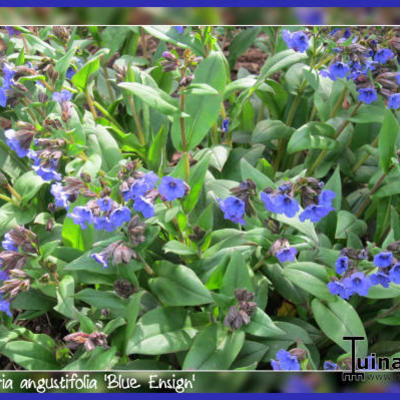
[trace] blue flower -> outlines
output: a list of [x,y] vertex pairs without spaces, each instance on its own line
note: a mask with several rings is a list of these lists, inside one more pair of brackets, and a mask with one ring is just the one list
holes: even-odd
[[329,67],[329,71],[331,75],[331,79],[334,80],[336,80],[338,78],[343,78],[349,73],[350,69],[348,65],[342,62],[336,62]]
[[364,296],[368,295],[369,288],[371,287],[371,283],[370,279],[360,272],[355,272],[357,273],[353,273],[350,277],[346,278],[343,280],[343,284],[349,289],[352,294],[355,293],[359,294],[360,296]]
[[378,273],[371,274],[369,277],[372,284],[373,285],[379,285],[379,284],[386,288],[388,288],[390,284],[390,277],[386,274],[382,272],[376,272]]
[[27,156],[29,151],[29,147],[33,137],[33,135],[28,135],[28,133],[22,135],[12,129],[9,129],[4,132],[6,138],[6,142],[11,149],[15,151],[20,158]]
[[295,216],[299,210],[299,206],[296,200],[286,194],[280,194],[276,196],[275,197],[273,201],[274,201],[276,211],[275,212],[280,214],[282,213],[286,215],[286,216],[290,218]]
[[104,268],[108,268],[108,260],[106,254],[102,253],[95,253],[91,255],[91,259],[92,257],[94,260],[102,265],[103,265]]
[[226,119],[223,119],[221,126],[221,131],[224,133],[228,132],[229,128],[230,120],[225,118]]
[[326,216],[332,211],[334,210],[334,208],[329,206],[323,205],[319,205],[313,204],[315,205],[310,205],[305,208],[303,212],[299,215],[299,219],[302,223],[303,222],[308,219],[312,222],[315,223],[319,222],[320,220]]
[[396,263],[391,269],[389,272],[389,277],[391,281],[397,284],[400,284],[400,263]]
[[174,178],[169,176],[162,177],[162,179],[158,189],[161,195],[168,201],[172,201],[176,199],[184,197],[185,193],[186,193],[186,189],[184,181],[178,178]]
[[300,8],[296,7],[295,9],[294,7],[295,13],[301,24],[308,25],[323,25],[325,21],[325,16],[324,12],[321,8],[307,7],[302,7]]
[[17,36],[21,34],[21,32],[13,27],[11,26],[5,26],[5,27],[7,31],[9,36],[15,36],[13,35]]
[[110,219],[104,216],[96,216],[98,217],[94,217],[94,228],[97,230],[104,230],[108,232],[112,232],[114,231],[116,227],[115,226],[110,220]]
[[360,88],[362,89],[358,89],[359,95],[358,97],[359,101],[363,102],[367,104],[370,104],[377,100],[377,94],[374,88]]
[[277,352],[275,356],[277,360],[272,359],[271,364],[274,370],[300,370],[300,364],[296,356],[293,355],[289,352],[285,350],[282,349]]
[[339,295],[342,299],[347,299],[353,294],[351,290],[342,283],[342,282],[336,280],[328,283],[327,286],[331,294],[335,295]]
[[110,220],[112,224],[118,227],[123,225],[125,222],[129,222],[131,215],[131,213],[128,207],[123,206],[118,208],[111,212],[110,216]]
[[63,208],[68,209],[70,203],[69,200],[69,195],[65,193],[64,188],[61,184],[61,183],[57,182],[57,183],[52,184],[50,190],[51,194],[54,196],[55,200],[55,206]]
[[375,61],[381,64],[385,64],[388,60],[394,57],[394,53],[389,49],[388,48],[384,48],[377,51],[374,57],[374,61]]
[[2,281],[9,280],[10,278],[10,277],[6,271],[0,270],[0,281]]
[[283,30],[282,35],[283,39],[289,48],[293,49],[295,51],[303,52],[307,50],[309,46],[309,44],[307,36],[303,31],[291,32],[287,30]]
[[396,73],[396,77],[395,77],[398,84],[400,85],[400,71],[397,75]]
[[11,88],[13,84],[12,80],[16,72],[12,69],[6,64],[4,64],[3,67],[3,81],[2,88],[5,90],[11,89]]
[[267,210],[271,212],[275,213],[277,212],[277,208],[275,202],[274,196],[271,194],[265,192],[261,192],[260,195],[261,199],[263,202],[266,209]]
[[5,313],[10,317],[12,317],[12,314],[10,308],[10,302],[5,299],[2,299],[0,295],[0,312],[4,312]]
[[155,173],[151,171],[151,172],[147,173],[140,178],[135,180],[135,181],[130,187],[129,191],[123,193],[125,201],[132,199],[139,196],[144,196],[148,192],[155,187],[156,183],[159,179],[159,178]]
[[234,196],[230,196],[224,200],[218,199],[219,205],[224,214],[224,218],[231,221],[235,223],[239,223],[245,226],[245,222],[243,218],[245,211],[245,205],[244,201]]
[[388,107],[389,109],[393,109],[397,110],[400,106],[400,93],[395,93],[397,94],[390,95],[388,98]]
[[153,217],[155,214],[154,207],[152,203],[149,199],[146,198],[141,196],[139,196],[135,198],[134,202],[133,207],[136,211],[141,212],[144,217],[147,218]]
[[68,217],[72,218],[74,223],[80,225],[81,229],[86,229],[88,225],[92,224],[94,221],[93,216],[91,210],[85,207],[81,206],[78,206],[74,208],[72,212],[67,214]]
[[349,264],[349,258],[346,256],[342,256],[338,258],[335,263],[335,267],[336,273],[341,274],[342,274],[347,271]]
[[13,240],[9,232],[5,234],[4,239],[2,242],[2,245],[3,249],[10,251],[18,251],[18,247],[14,241]]
[[33,165],[32,167],[35,171],[42,179],[46,181],[50,181],[54,180],[59,182],[62,178],[61,174],[54,170],[53,168],[41,166],[42,165],[37,166]]
[[52,98],[60,104],[60,105],[71,100],[73,95],[72,93],[65,89],[60,92],[54,92]]
[[[66,72],[66,78],[71,80],[76,73],[76,71],[73,67],[69,67]],[[77,71],[79,71],[82,66],[83,66],[82,61],[78,58],[76,58],[78,63],[78,66]]]
[[111,211],[114,201],[109,197],[106,197],[98,199],[97,200],[96,202],[100,210],[100,211],[105,212]]
[[182,26],[173,26],[173,27],[179,34],[183,34],[184,32],[184,27]]
[[323,190],[318,197],[318,205],[326,206],[327,207],[331,207],[332,205],[332,200],[336,197],[336,193],[332,191],[328,190]]
[[382,268],[384,268],[389,267],[392,263],[392,253],[387,251],[383,251],[374,256],[373,262],[375,266]]
[[325,361],[323,367],[324,370],[333,371],[333,370],[337,370],[337,364],[331,361]]
[[297,253],[297,249],[294,247],[291,247],[287,248],[283,248],[276,252],[276,256],[280,263],[281,262],[294,261]]
[[7,103],[7,95],[5,90],[1,87],[0,90],[0,106],[5,107],[6,107]]

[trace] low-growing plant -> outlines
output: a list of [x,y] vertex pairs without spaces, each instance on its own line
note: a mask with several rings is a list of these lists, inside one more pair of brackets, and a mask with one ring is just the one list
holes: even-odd
[[400,251],[398,123],[400,34],[396,28],[360,27],[175,27],[169,26],[117,27],[45,27],[5,27],[1,30],[0,147],[0,233],[3,237],[1,254],[0,352],[9,367],[43,370],[138,369],[263,369],[290,370],[347,369],[351,344],[344,336],[368,337],[356,348],[360,358],[375,353],[393,356],[400,351]]

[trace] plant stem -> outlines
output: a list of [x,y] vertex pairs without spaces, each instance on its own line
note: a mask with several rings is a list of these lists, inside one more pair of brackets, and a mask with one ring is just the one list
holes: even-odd
[[7,188],[12,195],[14,195],[14,196],[20,203],[22,200],[22,198],[20,194],[9,184],[7,184]]
[[147,263],[142,256],[138,253],[137,254],[137,255],[140,260],[144,265],[144,268],[146,272],[150,275],[154,275],[154,271],[152,269]]
[[111,102],[114,102],[115,98],[114,95],[109,79],[109,77],[106,63],[104,63],[104,59],[102,55],[101,59],[102,63],[102,66],[108,91]]
[[356,218],[359,218],[364,211],[370,203],[371,201],[371,196],[377,191],[387,175],[386,173],[383,173],[376,183],[375,184],[369,193],[365,198],[361,204],[358,210],[355,214]]
[[338,99],[331,113],[329,118],[331,118],[335,117],[338,111],[340,106],[342,105],[346,95],[347,91],[347,87],[345,87]]
[[100,104],[96,101],[93,102],[93,103],[96,108],[115,125],[122,131],[123,131],[123,129],[110,113]]
[[92,99],[91,99],[88,87],[86,87],[85,93],[87,102],[90,110],[95,121],[96,121],[97,117],[97,115]]
[[[352,169],[352,172],[355,173],[364,163],[369,157],[370,155],[371,154],[367,151],[354,166]],[[379,135],[374,139],[374,140],[372,144],[371,145],[372,147],[376,147],[378,143]]]
[[[180,122],[181,134],[182,146],[184,155],[185,169],[184,168],[185,174],[185,180],[187,181],[189,177],[190,173],[190,167],[189,156],[188,152],[186,136],[185,127],[185,121],[183,117],[181,115]],[[185,104],[185,94],[181,92],[180,97],[180,110],[182,114],[184,112]],[[181,74],[181,79],[183,79],[186,73],[186,67],[182,69]]]
[[135,106],[133,100],[131,96],[129,96],[128,100],[135,122],[137,129],[137,135],[139,140],[143,146],[146,144],[145,138],[140,121],[136,111]]
[[[362,103],[360,102],[359,102],[352,112],[347,120],[341,125],[337,131],[334,136],[334,139],[337,139],[347,126],[350,122],[350,118],[351,118],[355,115]],[[307,176],[311,176],[315,171],[326,156],[328,152],[327,150],[323,150],[315,161],[314,163],[307,172]]]
[[5,195],[1,194],[0,195],[0,199],[2,199],[10,203],[11,203],[16,206],[19,207],[19,204],[16,202],[11,198]]
[[263,258],[259,260],[253,268],[252,268],[254,272],[256,271],[263,266],[265,262],[270,255],[270,254],[269,250],[263,257]]

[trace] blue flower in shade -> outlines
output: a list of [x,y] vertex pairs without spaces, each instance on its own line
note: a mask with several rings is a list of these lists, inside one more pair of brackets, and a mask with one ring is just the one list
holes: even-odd
[[292,184],[290,183],[285,183],[283,184],[278,187],[279,191],[284,192],[290,191],[292,187]]
[[375,266],[382,268],[384,268],[389,267],[392,263],[392,253],[388,251],[383,251],[374,256],[373,262]]
[[186,189],[184,181],[178,178],[170,177],[171,176],[166,176],[162,178],[162,179],[158,189],[161,195],[168,201],[172,201],[176,199],[184,197],[185,193],[186,193]]
[[7,101],[7,95],[5,90],[1,87],[0,88],[0,106],[5,107],[6,107]]
[[300,364],[296,356],[293,355],[289,352],[285,350],[281,349],[276,354],[276,360],[272,359],[271,360],[271,366],[272,366],[274,370],[300,370]]
[[337,370],[337,364],[331,361],[325,361],[323,367],[324,370],[333,371],[333,370]]
[[266,192],[261,192],[260,195],[261,199],[263,202],[266,209],[267,210],[271,212],[275,213],[277,212],[277,208],[275,202],[274,196],[272,194],[264,193]]
[[3,83],[2,88],[5,90],[7,90],[11,88],[13,84],[12,80],[16,72],[6,64],[4,64],[3,67]]
[[62,180],[62,175],[52,168],[48,167],[45,167],[41,165],[37,166],[33,165],[32,167],[35,171],[43,180],[48,181],[54,181],[52,180],[58,181]]
[[5,26],[5,27],[7,31],[9,36],[15,36],[13,35],[17,36],[21,34],[21,31],[18,30],[11,26]]
[[347,270],[349,266],[349,258],[346,256],[342,256],[338,258],[335,263],[335,267],[336,273],[341,274],[342,274],[347,271]]
[[65,89],[60,92],[54,92],[52,98],[60,104],[62,104],[71,100],[73,95],[72,93]]
[[102,265],[103,265],[104,268],[108,268],[108,260],[106,254],[102,253],[95,253],[91,255],[91,259],[92,257],[94,260]]
[[386,274],[382,272],[376,272],[378,273],[371,274],[369,277],[372,285],[379,285],[379,284],[386,288],[388,288],[390,284],[390,277]]
[[348,65],[342,62],[336,62],[329,67],[329,70],[331,77],[332,80],[335,80],[339,78],[343,78],[349,73],[350,69]]
[[231,221],[235,223],[239,223],[245,226],[245,222],[243,218],[245,211],[245,205],[244,201],[234,196],[230,196],[224,200],[218,199],[219,206],[224,214],[224,218]]
[[342,299],[347,299],[353,294],[351,290],[342,283],[342,282],[336,280],[328,283],[327,286],[331,294],[335,295],[339,295]]
[[[69,67],[66,72],[66,78],[71,80],[76,73],[76,71],[73,67]],[[81,67],[82,69],[83,64],[81,60],[79,58],[75,58],[77,59],[78,66],[77,71],[79,71]]]
[[389,277],[391,281],[397,284],[400,284],[400,263],[396,263],[391,269],[389,272]]
[[286,216],[290,218],[295,216],[299,210],[300,209],[298,204],[296,200],[293,198],[285,194],[280,194],[276,196],[275,197],[273,201],[274,201],[276,211],[274,212],[281,214],[285,214]]
[[221,131],[224,133],[228,132],[229,128],[230,120],[225,118],[226,119],[223,119],[221,126]]
[[107,197],[103,197],[105,198],[96,199],[98,200],[96,202],[100,210],[100,211],[105,212],[111,211],[114,202],[111,198]]
[[287,30],[283,30],[282,35],[283,39],[289,48],[293,49],[295,51],[303,52],[307,50],[309,46],[309,44],[307,36],[303,31],[291,32]]
[[133,207],[136,211],[141,212],[144,217],[147,218],[153,217],[155,214],[155,212],[153,204],[150,200],[144,197],[140,196],[139,196],[135,198],[134,202]]
[[0,297],[0,312],[4,312],[5,313],[10,317],[12,317],[12,314],[10,309],[10,305],[9,301],[5,300]]
[[139,196],[143,196],[152,189],[154,188],[159,178],[155,173],[151,171],[151,172],[147,173],[133,183],[128,191],[123,193],[125,201],[132,199],[134,199]]
[[123,206],[118,208],[111,212],[110,216],[110,220],[112,224],[118,227],[123,225],[125,222],[129,222],[131,215],[131,213],[128,207]]
[[10,277],[7,272],[6,272],[2,270],[0,270],[0,281],[2,281],[9,280],[10,278]]
[[297,253],[297,249],[294,247],[291,247],[287,248],[283,248],[276,252],[276,256],[280,263],[281,262],[294,261]]
[[68,194],[65,193],[64,188],[61,184],[61,183],[57,182],[57,183],[51,185],[50,191],[53,196],[54,196],[55,200],[55,206],[63,208],[68,209],[70,203]]
[[10,233],[6,233],[2,242],[2,245],[3,249],[10,251],[18,251],[18,247],[11,237]]
[[116,227],[115,226],[110,220],[110,219],[104,216],[96,216],[98,217],[94,217],[94,228],[97,230],[104,230],[108,232],[112,232],[114,231]]
[[348,28],[346,28],[344,33],[343,36],[345,39],[346,39],[350,38],[351,34],[351,30]]
[[362,89],[358,89],[359,95],[358,97],[359,101],[363,102],[367,104],[370,104],[376,101],[378,97],[377,96],[376,90],[373,88],[360,88]]
[[343,28],[333,28],[330,33],[331,36],[335,35],[335,33],[336,33],[342,29]]
[[393,109],[397,110],[400,106],[400,93],[395,93],[397,94],[390,95],[388,98],[388,107],[389,109]]
[[184,27],[182,26],[173,26],[173,27],[179,34],[183,34],[184,32]]
[[350,277],[346,278],[343,280],[343,284],[349,289],[352,294],[355,293],[359,294],[360,296],[364,296],[368,295],[369,288],[371,287],[371,283],[370,279],[360,272],[355,272],[357,273],[353,273]]
[[398,74],[397,73],[395,77],[397,82],[400,86],[400,71]]
[[81,206],[78,206],[74,208],[72,212],[68,213],[68,217],[72,218],[74,223],[80,225],[81,229],[86,229],[88,225],[92,224],[94,221],[93,216],[91,210],[85,207]]
[[393,58],[394,57],[394,53],[389,49],[388,48],[384,48],[377,51],[374,57],[374,61],[375,61],[381,64],[385,64],[388,60]]
[[20,137],[16,131],[12,129],[9,129],[4,132],[6,140],[6,142],[11,149],[17,153],[18,157],[22,158],[23,157],[27,156],[29,151],[29,147],[24,146],[23,140],[20,139]]

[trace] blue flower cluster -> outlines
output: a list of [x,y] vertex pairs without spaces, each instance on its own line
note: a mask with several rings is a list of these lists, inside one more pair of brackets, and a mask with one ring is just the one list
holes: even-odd
[[291,32],[287,30],[282,30],[282,37],[288,47],[292,49],[297,52],[304,52],[308,49],[309,45],[308,37],[304,31]]
[[15,74],[15,71],[10,68],[6,63],[4,63],[3,68],[3,80],[2,85],[0,88],[0,106],[5,107],[7,103],[7,90],[11,89],[13,85],[13,81],[12,80]]
[[73,67],[72,66],[67,69],[66,74],[66,78],[71,80],[78,70],[79,71],[83,66],[83,64],[80,58],[76,57],[75,60],[76,58],[77,65],[76,69]]
[[[377,272],[367,275],[356,268],[352,268],[352,263],[358,261],[352,260],[346,255],[339,256],[335,263],[335,269],[336,273],[343,276],[341,280],[335,279],[328,283],[327,286],[331,293],[339,296],[344,299],[348,299],[355,294],[362,296],[368,295],[370,287],[380,285],[385,288],[388,288],[391,282],[400,284],[400,263],[395,261],[392,252],[388,251],[383,251],[374,256],[373,261],[374,266],[380,268]],[[361,259],[366,259],[365,252],[364,252],[356,258]]]
[[218,198],[218,203],[220,207],[224,214],[224,218],[227,220],[230,220],[235,223],[239,223],[245,226],[245,222],[243,218],[245,211],[245,202],[239,198],[234,196],[230,196],[224,200]]
[[270,360],[273,370],[293,371],[300,370],[300,364],[296,356],[285,350],[281,349],[276,353],[276,359],[277,360],[273,359]]

